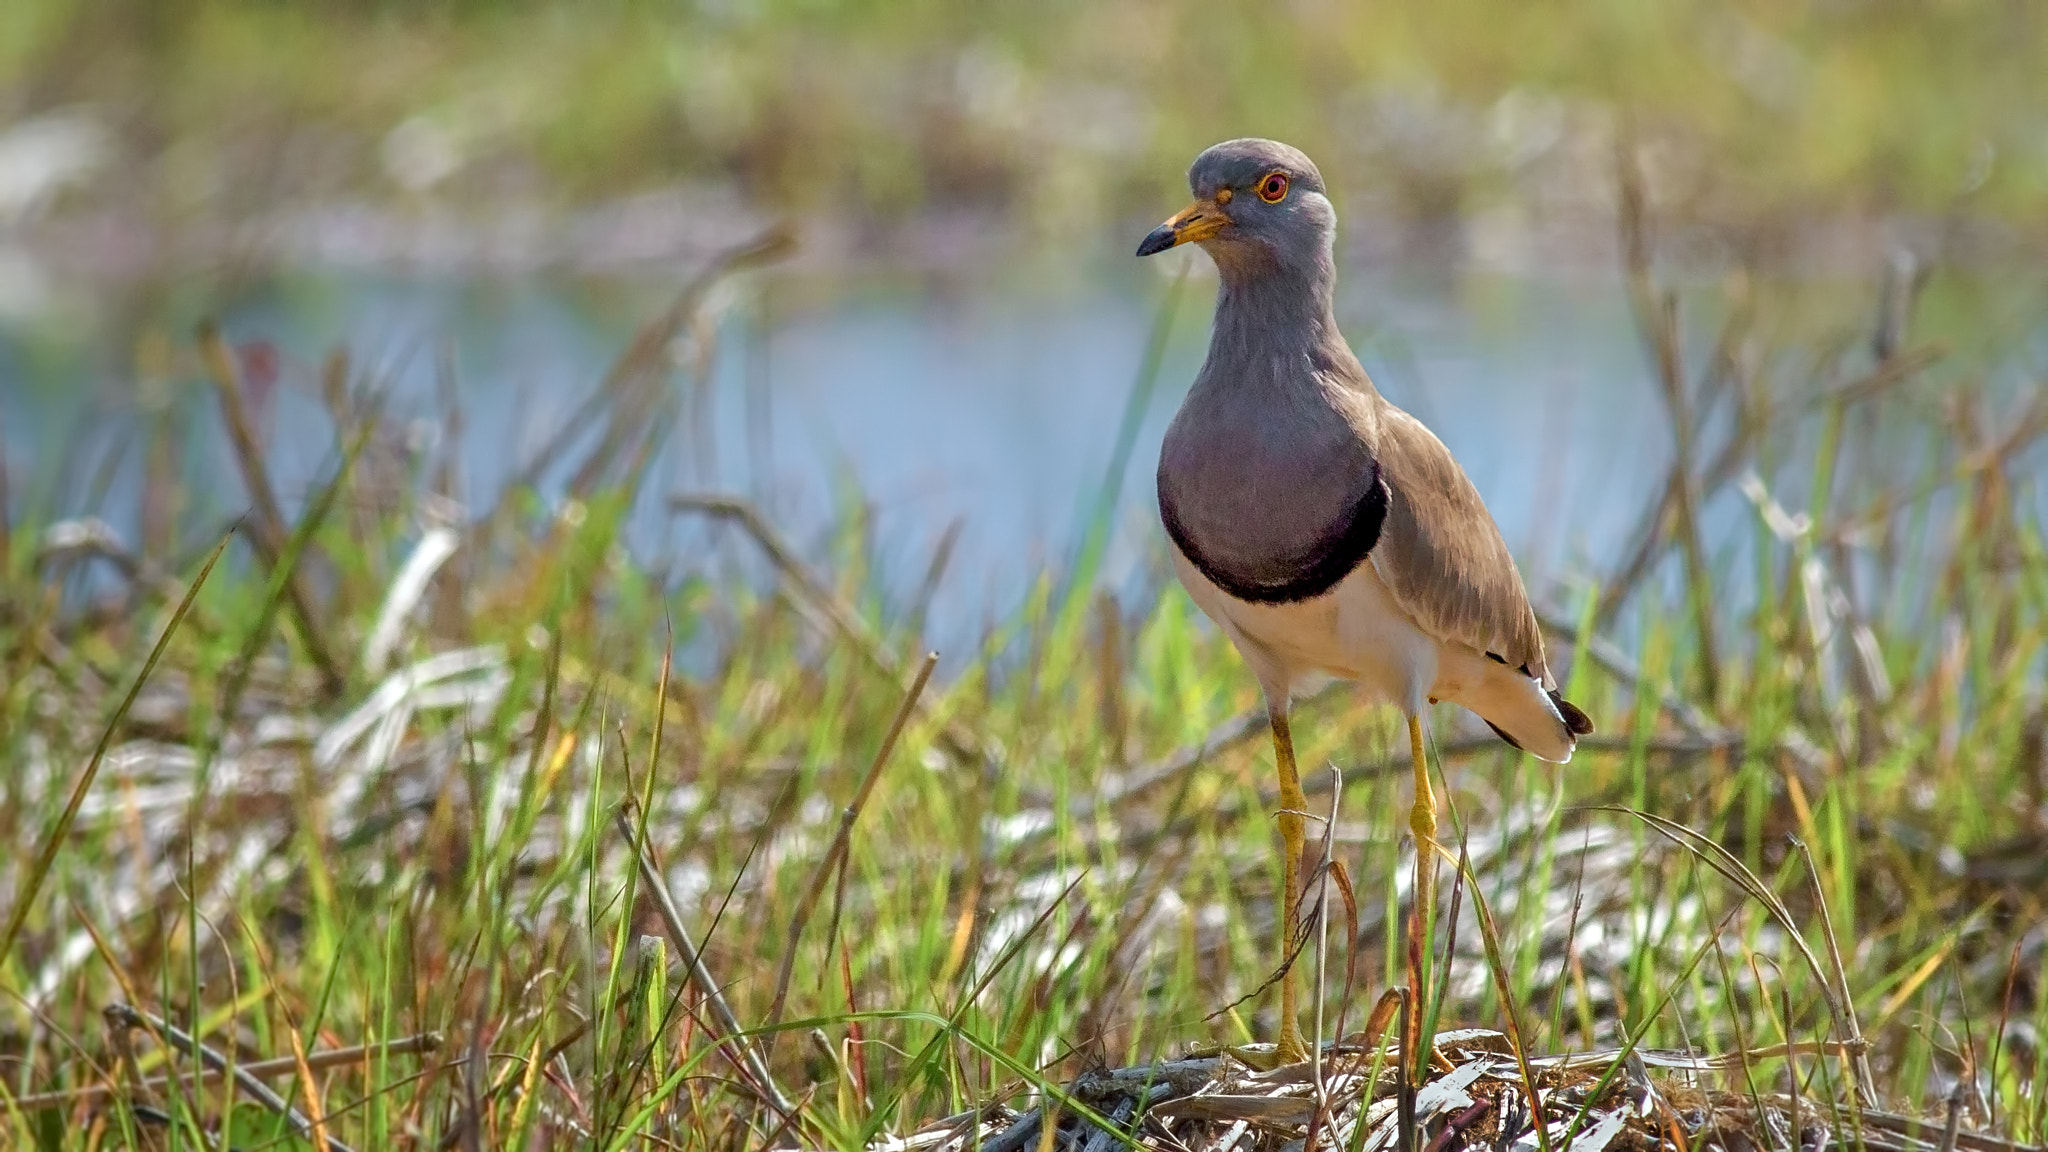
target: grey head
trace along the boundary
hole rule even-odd
[[[1319,170],[1303,152],[1283,143],[1256,137],[1218,143],[1199,154],[1187,173],[1194,202],[1147,235],[1136,251],[1143,257],[1189,242],[1199,243],[1211,255],[1226,280],[1245,280],[1271,276],[1321,278],[1328,277],[1337,219]]]

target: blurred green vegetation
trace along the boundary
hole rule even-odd
[[[1041,235],[1114,213],[1150,212],[1198,147],[1235,134],[1284,136],[1319,158],[1343,187],[1426,217],[1459,211],[1560,164],[1606,163],[1619,124],[1650,146],[1666,211],[1965,213],[2030,223],[2048,189],[2048,9],[2028,2],[1583,3],[1566,6],[1497,0],[1171,4],[1147,0],[996,5],[858,0],[718,0],[694,5],[613,0],[409,3],[252,0],[19,0],[0,9],[0,113],[16,118],[83,103],[110,119],[128,188],[172,208],[217,198],[235,204],[320,195],[525,190],[570,200],[676,180],[724,182],[777,211],[848,207],[883,218],[943,204],[1019,209]]]

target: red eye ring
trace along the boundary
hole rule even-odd
[[[1257,193],[1262,200],[1269,203],[1278,203],[1286,197],[1289,187],[1289,180],[1284,172],[1275,171],[1264,176],[1257,186]]]

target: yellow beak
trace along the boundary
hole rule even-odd
[[[1136,255],[1141,257],[1151,255],[1185,243],[1202,241],[1217,235],[1229,222],[1220,205],[1212,201],[1197,201],[1167,220],[1148,234],[1138,247]]]

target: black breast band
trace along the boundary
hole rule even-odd
[[[1377,461],[1370,461],[1369,484],[1347,513],[1339,517],[1296,556],[1288,557],[1257,575],[1227,566],[1203,550],[1178,513],[1166,485],[1159,486],[1159,505],[1163,524],[1172,542],[1206,578],[1227,594],[1242,601],[1271,604],[1295,602],[1319,596],[1336,586],[1364,560],[1378,541],[1389,506],[1389,492],[1379,476]]]

